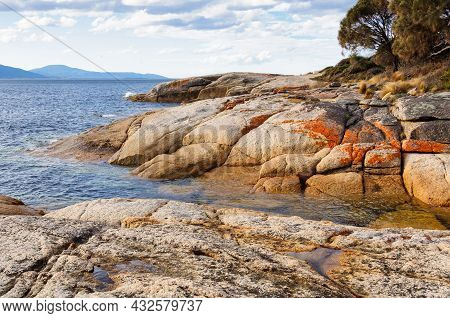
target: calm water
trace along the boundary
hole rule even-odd
[[[352,204],[337,200],[325,200],[309,199],[299,195],[259,195],[240,193],[221,187],[216,192],[208,185],[196,180],[164,181],[158,182],[140,179],[129,175],[129,169],[109,165],[105,163],[89,163],[30,156],[27,151],[43,146],[63,137],[79,133],[92,127],[109,123],[113,120],[149,110],[169,106],[167,105],[128,102],[123,97],[128,91],[141,92],[146,91],[158,83],[150,81],[58,81],[46,80],[24,81],[7,81],[0,81],[0,193],[19,198],[31,205],[51,209],[62,207],[82,201],[97,198],[127,197],[146,198],[168,198],[194,202],[199,202],[250,208],[289,215],[297,215],[310,219],[324,219],[346,224],[365,225],[382,216],[382,222],[396,224],[399,220],[405,222],[402,212],[416,217],[412,226],[425,227],[429,224],[445,224],[448,217],[446,210],[407,205],[397,208],[366,202]]]

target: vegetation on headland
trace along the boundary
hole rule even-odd
[[[419,94],[429,91],[449,90],[450,86],[450,1],[446,0],[359,0],[348,12],[346,16],[342,21],[338,36],[339,42],[343,49],[350,52],[351,56],[339,62],[336,66],[327,68],[322,71],[322,79],[330,81],[365,81],[360,83],[360,91],[370,96],[376,90],[381,90],[381,97],[391,94],[406,93]],[[362,53],[372,52],[372,57],[358,56]]]

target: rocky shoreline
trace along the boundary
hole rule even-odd
[[[0,246],[4,256],[0,260],[0,295],[4,297],[450,297],[450,232],[446,230],[427,230],[383,228],[383,219],[377,220],[371,229],[292,217],[277,216],[250,210],[227,208],[165,200],[123,199],[106,199],[84,202],[44,214],[12,198],[0,197]],[[446,92],[415,97],[407,95],[365,99],[353,85],[327,84],[316,82],[313,75],[300,76],[234,73],[181,80],[160,84],[148,93],[132,97],[136,101],[176,102],[182,104],[127,118],[60,141],[43,150],[39,154],[83,160],[104,160],[113,164],[134,167],[133,174],[150,179],[171,179],[198,177],[214,182],[247,184],[255,192],[282,193],[303,192],[308,196],[328,196],[354,200],[366,198],[400,204],[414,200],[441,207],[450,207],[450,159],[449,146],[450,94]]]
[[[251,185],[254,192],[283,193],[303,192],[309,196],[330,196],[358,200],[362,197],[384,201],[407,202],[415,198],[429,205],[450,207],[450,92],[431,93],[418,97],[407,95],[391,96],[381,99],[376,96],[368,100],[358,93],[355,85],[327,84],[313,80],[316,75],[289,76],[243,73],[228,74],[184,79],[158,85],[148,93],[130,97],[136,101],[183,102],[181,106],[167,108],[128,118],[58,142],[45,150],[46,154],[65,157],[108,160],[112,164],[136,167],[132,174],[151,179],[175,179],[200,176],[215,180],[234,180]]]
[[[227,208],[220,209],[209,206],[165,200],[120,199],[84,202],[56,211],[51,212],[42,217],[17,215],[0,216],[0,247],[3,255],[0,259],[0,296],[5,297],[448,297],[450,293],[450,231],[387,229],[379,230],[340,225],[329,222],[308,221],[298,217],[275,216],[253,211]]]

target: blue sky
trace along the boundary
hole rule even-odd
[[[235,71],[242,71],[299,74],[319,69],[335,63],[343,57],[336,38],[340,20],[357,0],[315,0],[305,1],[283,0],[133,0],[0,0],[14,8],[40,26],[109,71],[130,71],[146,73],[156,73],[172,77],[177,77]],[[50,64],[62,64],[96,71],[94,66],[65,47],[4,6],[0,2],[0,64],[30,69]]]

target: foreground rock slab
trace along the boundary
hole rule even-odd
[[[432,231],[405,229],[389,229],[377,230],[338,225],[330,222],[307,221],[297,217],[282,217],[241,209],[222,209],[182,202],[153,200],[110,199],[86,202],[50,213],[43,217],[19,216],[0,216],[1,251],[3,255],[0,259],[0,294],[4,297],[448,297],[450,293],[450,233],[446,231]]]

